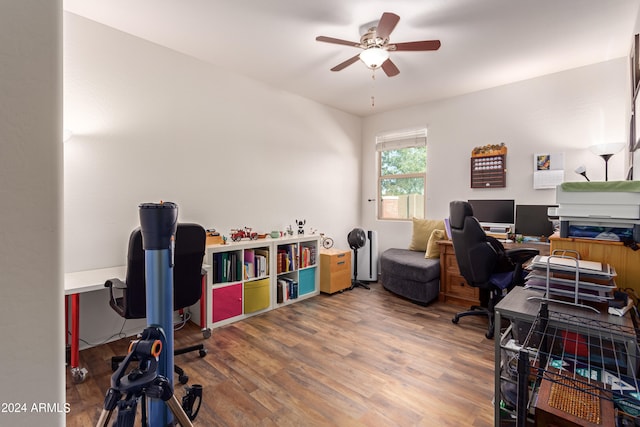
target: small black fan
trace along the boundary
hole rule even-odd
[[[355,228],[349,232],[347,237],[348,243],[354,254],[354,261],[353,276],[352,283],[349,289],[353,289],[354,287],[359,286],[369,289],[371,288],[368,285],[357,280],[357,273],[358,259],[357,261],[358,250],[364,246],[366,242],[366,234],[364,230],[360,228]]]

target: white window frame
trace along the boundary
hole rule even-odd
[[[381,187],[383,180],[393,178],[422,178],[424,191],[423,197],[424,209],[426,209],[426,164],[425,167],[425,172],[408,174],[382,176],[382,167],[381,152],[416,147],[426,147],[427,143],[427,127],[421,127],[419,128],[409,129],[385,133],[376,136],[376,145],[377,171],[377,215],[377,220],[410,221],[412,218],[389,218],[383,217],[382,189]]]

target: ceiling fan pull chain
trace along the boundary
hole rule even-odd
[[[372,69],[372,88],[371,103],[371,107],[374,108],[375,108],[375,69],[376,68]]]

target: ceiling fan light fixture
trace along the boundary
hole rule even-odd
[[[375,69],[381,67],[384,62],[389,58],[389,53],[387,50],[380,47],[373,46],[369,48],[362,51],[359,56],[360,60],[370,69]]]

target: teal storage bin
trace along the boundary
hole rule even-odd
[[[299,287],[299,294],[300,296],[316,291],[316,283],[315,279],[316,273],[316,267],[311,267],[299,271],[299,281],[298,279]]]

